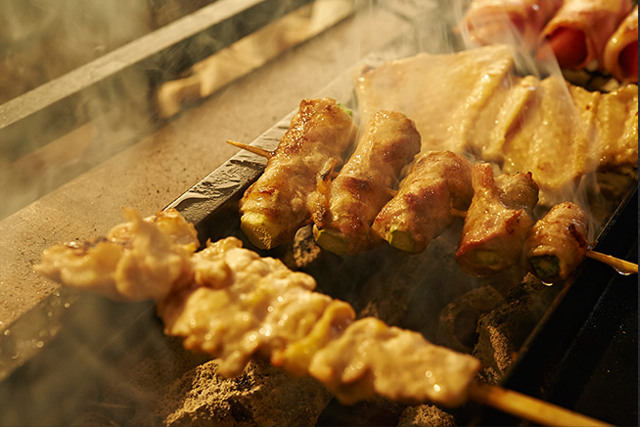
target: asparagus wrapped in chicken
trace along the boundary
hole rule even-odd
[[[495,178],[490,164],[484,163],[473,165],[472,180],[474,195],[466,217],[456,259],[464,269],[479,276],[485,276],[505,269],[520,262],[524,242],[533,224],[532,211],[538,200],[538,188],[530,173],[505,174]]]
[[[588,219],[584,210],[574,203],[564,202],[551,208],[549,212],[533,226],[525,244],[527,266],[530,271],[544,282],[553,282],[566,279],[584,259],[588,250],[587,238],[588,228]]]
[[[466,211],[474,194],[471,183],[472,164],[461,156],[449,151],[422,153],[400,185],[398,192],[381,210],[376,217],[372,228],[376,234],[396,248],[413,253],[422,252],[432,239],[436,237],[452,222],[452,210]]]
[[[355,134],[356,127],[350,114],[331,98],[301,100],[298,113],[292,119],[290,129],[285,133],[273,155],[269,158],[264,173],[246,191],[240,202],[241,220],[242,229],[252,243],[261,249],[269,249],[291,240],[298,228],[311,221],[311,216],[309,196],[316,189],[317,181],[330,174],[334,168],[342,163],[342,156],[349,146]]]
[[[403,114],[390,111],[380,110],[372,117],[353,154],[333,182],[319,185],[319,193],[325,202],[319,203],[313,215],[314,223],[314,235],[319,246],[341,255],[355,253],[370,247],[379,239],[372,233],[371,226],[380,209],[392,197],[391,191],[399,180],[402,171],[420,151],[421,143],[420,136],[413,122]]]
[[[388,326],[378,319],[368,317],[356,320],[353,308],[347,303],[314,291],[316,283],[310,275],[289,270],[280,260],[261,257],[254,252],[243,248],[240,240],[230,237],[209,244],[197,253],[194,229],[173,209],[145,219],[130,209],[126,213],[128,222],[116,228],[97,244],[55,246],[44,253],[38,271],[69,286],[78,286],[124,300],[153,299],[168,334],[182,338],[187,349],[205,352],[219,359],[219,374],[230,376],[240,374],[251,357],[256,356],[269,359],[273,364],[297,375],[309,375],[319,380],[344,403],[351,403],[378,394],[391,399],[409,402],[429,401],[448,406],[460,405],[467,399],[474,375],[479,368],[479,360],[432,344],[419,333]],[[103,250],[104,244],[113,250]]]

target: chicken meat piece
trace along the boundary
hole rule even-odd
[[[398,192],[380,211],[376,217],[373,226],[373,231],[396,248],[413,253],[420,252],[450,224],[454,217],[452,211],[466,211],[473,196],[471,177],[472,165],[467,159],[450,151],[422,153],[401,183]]]
[[[159,303],[158,310],[164,322],[167,335],[184,337],[184,345],[188,350],[204,352],[220,359],[220,373],[225,376],[234,376],[240,374],[252,356],[257,353],[268,358],[275,352],[283,350],[288,344],[300,340],[309,334],[333,300],[329,296],[312,291],[316,284],[311,276],[289,270],[281,261],[273,258],[262,258],[256,253],[243,248],[240,241],[234,238],[226,238],[207,247],[193,256],[193,268],[197,279],[194,288],[179,290],[178,294]],[[353,319],[344,315],[341,320],[347,325]]]
[[[585,211],[577,205],[571,202],[564,202],[551,208],[546,215],[535,223],[526,241],[525,247],[527,266],[530,271],[544,282],[550,283],[567,279],[584,260],[588,247],[587,239],[588,231],[588,219]]]
[[[173,290],[192,281],[191,256],[199,246],[197,234],[193,225],[189,223],[174,209],[170,209],[144,219],[133,209],[125,209],[124,214],[128,221],[113,228],[105,237],[82,243],[72,242],[54,246],[44,251],[40,265],[35,266],[36,271],[67,286],[91,290],[116,300],[138,301],[150,299],[161,300]]]
[[[511,74],[515,62],[512,49],[504,45],[494,45],[451,54],[435,55],[423,53],[410,57],[389,62],[367,72],[357,80],[356,91],[362,120],[366,121],[381,109],[402,112],[414,121],[422,140],[422,151],[445,151],[462,152],[465,147],[465,136],[469,125],[473,123],[496,91],[504,82],[505,77]]]
[[[335,179],[322,190],[324,202],[319,204],[314,214],[314,235],[319,246],[341,255],[353,254],[374,246],[380,240],[371,232],[371,226],[378,212],[392,196],[391,192],[396,187],[404,169],[411,163],[420,150],[420,137],[413,122],[403,114],[384,110],[376,113],[363,133],[353,154]]]
[[[351,143],[356,132],[356,127],[351,115],[333,99],[328,98],[302,100],[298,113],[292,119],[290,127],[281,140],[274,154],[269,159],[263,174],[246,191],[240,202],[241,222],[242,229],[253,244],[262,249],[269,249],[291,240],[295,232],[303,225],[311,222],[311,214],[309,197],[316,189],[317,181],[330,174],[336,166],[342,164],[342,156]]]
[[[309,369],[310,374],[322,382],[342,403],[349,404],[373,397],[375,393],[394,400],[411,403],[428,401],[447,406],[457,406],[467,399],[467,391],[480,364],[474,357],[457,353],[445,348],[431,344],[419,333],[387,325],[378,319],[371,317],[366,317],[356,321],[347,328],[340,337],[330,342],[313,356]]]
[[[432,55],[424,54],[389,62],[365,73],[358,81],[356,91],[363,116],[368,116],[379,109],[386,108],[401,111],[413,119],[422,138],[422,151],[450,150],[457,153],[472,154],[475,158],[498,165],[502,173],[510,174],[530,170],[540,189],[540,203],[548,207],[568,199],[585,180],[601,168],[626,173],[637,171],[637,85],[629,84],[609,93],[591,92],[585,97],[585,92],[556,75],[541,79],[532,75],[521,77],[514,73],[514,51],[503,45],[493,45],[451,54]]]
[[[538,188],[530,173],[518,173],[495,178],[490,164],[475,164],[472,173],[472,181],[474,195],[466,217],[458,250],[456,254],[456,260],[466,271],[479,276],[485,276],[505,269],[520,263],[524,242],[534,222],[532,212],[538,200]]]

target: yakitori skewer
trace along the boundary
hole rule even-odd
[[[554,206],[540,219],[536,222],[528,236],[524,249],[527,265],[530,271],[546,283],[565,279],[588,257],[604,263],[624,274],[638,273],[638,268],[636,264],[590,250],[587,240],[588,226],[588,218],[586,212],[576,204],[569,202],[564,202]]]
[[[638,264],[633,263],[610,255],[591,250],[587,248],[583,255],[587,257],[610,266],[620,273],[623,274],[638,274]],[[230,144],[246,150],[266,158],[270,158],[273,154],[273,152],[263,148],[244,143],[229,140],[225,141]],[[452,217],[466,218],[467,211],[454,208],[449,208],[449,212]],[[397,191],[388,190],[390,195],[394,196]]]
[[[357,318],[350,304],[314,290],[316,283],[310,275],[290,270],[279,260],[262,256],[242,247],[241,241],[233,237],[207,243],[207,247],[199,251],[196,230],[176,210],[168,210],[144,219],[133,209],[125,210],[128,221],[113,228],[105,237],[92,242],[57,245],[45,251],[36,271],[67,286],[79,287],[122,301],[153,300],[164,325],[165,333],[182,338],[186,349],[206,353],[219,360],[218,374],[225,376],[240,375],[251,357],[259,357],[295,375],[308,375],[320,381],[345,405],[378,395],[407,403],[430,402],[452,408],[471,400],[494,407],[507,413],[545,425],[607,425],[601,422],[531,397],[497,387],[478,383],[474,379],[481,362],[474,357],[433,344],[417,332],[388,325],[374,317]]]
[[[281,138],[277,148],[269,157],[263,173],[245,192],[240,201],[241,227],[248,239],[256,246],[262,249],[269,249],[291,241],[296,231],[302,226],[311,222],[311,215],[314,199],[311,195],[316,192],[318,179],[329,175],[343,160],[344,153],[350,146],[357,132],[357,127],[351,114],[333,98],[316,98],[302,100],[289,128]]]

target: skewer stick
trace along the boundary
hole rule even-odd
[[[614,257],[613,256],[594,251],[590,250],[586,251],[586,256],[597,261],[604,263],[610,266],[620,273],[625,275],[630,274],[638,274],[638,265],[628,261]]]
[[[542,425],[553,426],[609,426],[609,424],[583,415],[544,401],[510,390],[504,389],[500,387],[478,383],[472,383],[470,390],[470,398],[479,403],[493,407],[509,414],[517,416]]]
[[[250,152],[268,159],[272,157],[274,153],[273,151],[270,151],[263,148],[244,143],[230,140],[225,140],[228,144],[236,146]]]
[[[461,218],[465,218],[467,214],[467,211],[456,209],[452,207],[450,209],[450,214],[455,217]]]

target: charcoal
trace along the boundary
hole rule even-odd
[[[217,373],[217,361],[207,362],[188,372],[168,388],[151,420],[138,420],[141,424],[152,425],[180,426],[184,425],[253,426],[313,425],[322,411],[330,401],[331,397],[321,384],[310,378],[296,378],[279,369],[273,367],[266,362],[252,361],[241,376],[229,379],[220,377]]]
[[[398,427],[448,427],[457,425],[454,415],[451,414],[436,406],[427,404],[416,406],[411,406],[406,408],[401,415],[398,423]]]
[[[476,331],[476,327],[478,320],[481,315],[494,309],[500,305],[505,301],[502,295],[491,286],[484,286],[472,290],[457,298],[446,306],[440,313],[439,320],[439,327],[437,337],[437,343],[448,347],[454,350],[466,353],[470,353],[478,340],[478,336]]]

